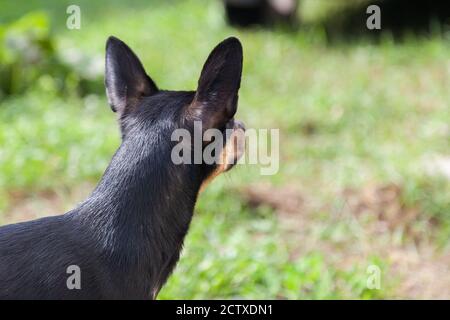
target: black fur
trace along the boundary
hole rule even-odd
[[[0,299],[154,299],[178,261],[184,238],[188,230],[196,200],[201,185],[214,169],[213,165],[173,164],[170,157],[174,143],[170,138],[174,128],[185,128],[192,130],[192,108],[201,109],[200,104],[192,104],[196,99],[196,92],[160,91],[147,75],[138,59],[126,45],[112,36],[107,42],[106,67],[106,84],[108,99],[114,111],[118,112],[122,135],[122,143],[112,159],[101,180],[89,198],[73,210],[63,215],[0,227]],[[229,38],[216,47],[216,53],[208,58],[208,65],[217,65],[213,73],[203,70],[200,83],[204,82],[205,76],[212,86],[202,91],[202,100],[219,96],[228,102],[214,101],[203,104],[214,111],[202,112],[199,118],[206,122],[213,116],[215,125],[220,127],[232,120],[236,107],[242,64],[242,49],[237,39]],[[67,289],[66,282],[69,275],[66,271],[69,265],[78,265],[81,270],[81,289]],[[225,86],[228,95],[233,97],[232,105],[222,93]],[[225,65],[233,66],[231,73],[224,69]],[[235,110],[231,114],[227,111],[230,107]]]

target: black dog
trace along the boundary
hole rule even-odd
[[[111,36],[107,41],[105,82],[108,100],[113,111],[117,112],[122,136],[122,143],[112,159],[101,180],[89,198],[73,210],[63,215],[0,227],[0,299],[154,299],[177,263],[192,216],[199,190],[212,177],[231,168],[234,163],[210,164],[203,162],[199,164],[174,164],[171,160],[171,152],[176,142],[171,141],[171,133],[181,127],[193,133],[195,121],[201,121],[203,129],[214,128],[224,131],[232,127],[233,133],[244,132],[241,124],[234,120],[237,104],[242,68],[242,46],[237,38],[229,38],[220,43],[210,54],[202,70],[196,91],[161,91],[146,73],[138,58],[125,43]],[[222,151],[226,159],[239,159],[242,150],[227,143]],[[74,265],[79,269],[80,280],[78,287],[68,287],[68,279],[71,275],[69,267]],[[204,140],[200,147],[205,148],[211,141]]]

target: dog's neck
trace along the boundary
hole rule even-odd
[[[119,264],[123,264],[120,268],[145,270],[150,273],[151,282],[164,282],[177,261],[191,220],[196,199],[201,183],[199,175],[192,171],[196,167],[175,166],[170,159],[169,147],[161,141],[156,141],[157,146],[151,146],[146,142],[135,139],[131,141],[125,140],[117,151],[94,192],[80,207],[79,214],[82,221],[94,232],[97,245],[108,258]]]

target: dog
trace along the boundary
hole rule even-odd
[[[170,157],[175,143],[171,138],[173,130],[180,129],[193,133],[195,121],[200,122],[203,129],[231,130],[233,138],[243,134],[244,126],[234,118],[237,108],[243,61],[242,47],[238,38],[230,37],[218,44],[209,55],[200,74],[197,91],[176,91],[160,90],[146,72],[138,57],[124,42],[112,36],[106,42],[105,85],[109,105],[117,115],[122,139],[121,144],[92,194],[74,209],[64,214],[0,227],[0,299],[155,299],[176,265],[192,218],[198,194],[212,178],[234,166],[236,160],[242,156],[242,148],[224,137],[225,144],[219,157],[227,160],[220,163],[190,163],[174,164]],[[200,148],[206,148],[212,141],[204,138]],[[80,277],[71,286],[72,271]]]

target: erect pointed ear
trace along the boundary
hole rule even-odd
[[[201,120],[204,130],[212,128],[221,129],[235,114],[237,109],[238,93],[240,86],[243,59],[241,42],[236,38],[230,37],[218,44],[213,50],[208,57],[203,68],[198,82],[198,86],[195,97],[188,110],[189,115],[194,119]]]
[[[121,116],[132,111],[139,103],[143,97],[152,95],[158,91],[157,87],[150,77],[146,73],[139,59],[125,43],[112,36],[107,39],[106,48],[105,75],[105,82],[107,97],[112,110]]]

